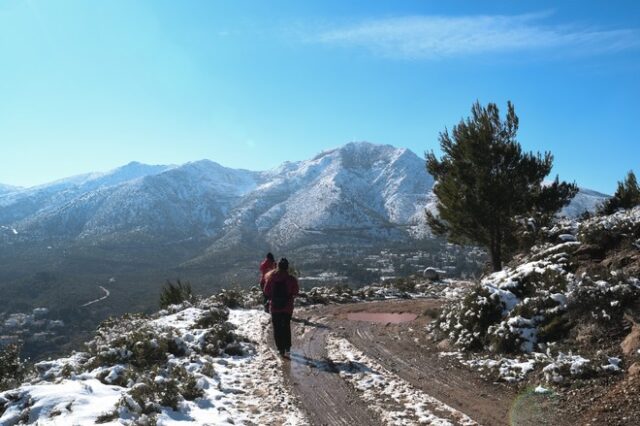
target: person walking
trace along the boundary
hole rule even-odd
[[[289,274],[289,261],[285,258],[281,258],[278,263],[277,270],[267,276],[264,288],[264,294],[269,300],[269,304],[272,320],[274,339],[278,350],[281,356],[288,358],[291,347],[291,320],[294,308],[294,299],[299,293],[299,287],[297,279],[293,276]]]
[[[273,254],[269,252],[266,256],[264,260],[260,264],[259,268],[260,274],[260,286],[263,291],[266,281],[266,275],[277,267]]]
[[[264,289],[266,281],[267,276],[278,268],[273,255],[270,251],[266,256],[264,260],[260,264],[259,268],[260,274],[260,287],[263,292],[263,299],[262,303],[264,307],[265,312],[269,312],[268,299],[266,295],[264,295]]]

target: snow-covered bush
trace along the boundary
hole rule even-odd
[[[553,247],[539,247],[528,261],[515,267],[507,267],[502,271],[491,274],[481,281],[481,283],[462,299],[452,301],[444,307],[440,318],[437,322],[435,330],[441,332],[454,344],[465,349],[489,349],[500,352],[532,352],[539,340],[539,328],[547,326],[565,311],[567,284],[573,279],[568,251],[573,250],[574,243],[564,243]],[[552,333],[544,333],[543,336],[549,337]]]
[[[590,377],[596,374],[596,369],[591,361],[578,355],[566,354],[560,352],[554,361],[545,366],[542,371],[548,383],[562,383],[571,377],[578,378],[585,378]]]
[[[640,299],[640,291],[637,281],[616,270],[609,270],[605,261],[595,268],[591,262],[586,264],[577,257],[581,244],[570,234],[564,233],[577,230],[567,222],[546,231],[561,243],[553,245],[547,244],[533,247],[527,256],[521,257],[518,263],[485,277],[478,286],[461,299],[454,300],[445,306],[433,329],[457,346],[466,349],[487,349],[502,353],[532,352],[539,349],[540,344],[561,340],[569,335],[572,328],[585,322],[605,320],[604,323],[617,324],[622,320],[624,310]],[[626,238],[635,238],[640,229],[640,208],[625,212],[620,212],[607,218],[596,217],[580,228],[583,233],[594,229]],[[576,277],[575,272],[579,269],[585,272]]]
[[[623,358],[609,352],[618,352],[628,326],[628,314],[640,304],[640,280],[637,275],[640,267],[640,207],[606,216],[587,218],[581,225],[573,221],[561,220],[538,234],[539,242],[526,253],[520,255],[502,271],[488,275],[472,291],[445,304],[432,329],[460,348],[496,352],[500,354],[485,353],[465,354],[456,351],[462,363],[500,380],[521,380],[532,371],[538,371],[548,383],[567,385],[575,380],[623,372]],[[524,368],[521,374],[512,374],[511,365]],[[513,358],[505,358],[503,353],[517,353]],[[494,315],[489,315],[488,307],[494,309]]]
[[[215,300],[227,307],[231,309],[242,307],[244,306],[245,298],[245,294],[242,290],[238,289],[222,289],[218,294],[214,296]]]
[[[200,336],[196,347],[201,353],[216,356],[222,352],[231,344],[236,340],[236,336],[232,332],[233,328],[231,324],[224,322],[226,323],[218,323],[211,327]]]
[[[228,319],[228,311],[222,307],[214,305],[209,305],[202,316],[195,322],[193,328],[209,328],[221,323]]]
[[[103,322],[98,329],[94,338],[86,344],[91,356],[90,364],[95,367],[125,363],[133,367],[142,369],[159,364],[165,361],[168,353],[180,354],[181,349],[177,346],[170,329],[160,332],[156,329],[149,326],[143,316],[133,316],[129,315],[123,318],[111,318]]]
[[[595,319],[607,321],[620,321],[624,315],[624,310],[640,298],[640,289],[637,284],[632,278],[628,278],[618,274],[607,277],[607,280],[595,280],[590,276],[583,274],[578,282],[572,287],[572,291],[568,295],[568,306],[571,311],[579,315],[591,317]]]
[[[640,238],[640,206],[627,210],[623,210],[607,216],[597,216],[581,223],[578,232],[578,237],[580,241],[602,247],[606,249],[612,248],[619,244],[622,240],[627,239],[631,240]]]
[[[502,319],[503,306],[498,295],[482,285],[478,285],[471,289],[467,295],[461,300],[452,302],[445,306],[441,315],[436,321],[435,328],[445,333],[449,340],[457,346],[467,349],[481,349],[484,344],[488,328]]]
[[[161,407],[170,407],[174,410],[178,410],[179,405],[183,399],[188,400],[194,400],[204,394],[203,390],[198,385],[197,379],[182,366],[174,366],[166,369],[154,369],[140,378],[137,383],[130,387],[120,400],[119,405],[135,413],[147,415],[160,412]]]

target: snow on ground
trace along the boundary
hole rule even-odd
[[[248,356],[221,357],[216,360],[215,369],[217,377],[213,379],[203,376],[205,395],[194,402],[184,401],[187,406],[186,414],[180,414],[165,408],[158,418],[158,425],[178,425],[190,422],[200,425],[246,424],[303,425],[307,424],[303,414],[297,407],[293,396],[286,388],[281,370],[281,362],[263,340],[263,330],[269,322],[270,316],[259,310],[230,310],[229,321],[237,327],[236,333],[256,343],[255,353]],[[199,316],[196,308],[189,308],[182,312],[161,318],[157,321],[164,325],[173,325],[181,328],[190,326]]]
[[[236,334],[256,343],[256,348],[245,355],[212,357],[207,355],[195,355],[169,358],[168,364],[183,367],[197,377],[197,386],[204,391],[204,395],[192,401],[182,400],[176,410],[163,406],[156,418],[158,425],[256,425],[304,425],[309,424],[295,404],[295,399],[285,386],[281,370],[281,361],[264,341],[264,329],[269,321],[269,315],[257,310],[230,310],[229,321],[237,326]],[[145,416],[136,416],[131,407],[137,404],[130,395],[131,388],[107,384],[125,371],[124,366],[99,367],[92,371],[75,374],[75,367],[85,362],[88,354],[76,354],[71,357],[37,364],[40,377],[32,383],[0,394],[0,407],[5,406],[4,412],[0,411],[0,425],[9,426],[21,423],[44,425],[76,425],[95,424],[98,417],[107,415],[101,422],[108,425],[124,425],[145,424]],[[197,342],[202,330],[192,328],[204,311],[199,308],[192,307],[149,321],[148,325],[159,330],[169,327],[186,342]],[[203,374],[203,368],[206,363],[213,366],[213,374]],[[100,375],[104,376],[108,369],[110,373],[100,382]],[[156,381],[164,378],[156,376]]]
[[[32,385],[24,385],[15,391],[6,392],[0,396],[0,402],[3,398],[11,400],[15,398],[18,402],[9,406],[0,419],[0,425],[9,426],[17,424],[22,420],[25,424],[52,425],[85,425],[94,424],[98,415],[112,410],[120,398],[121,392],[119,387],[106,385],[94,378],[79,380],[64,380],[58,383],[43,383]],[[30,401],[34,403],[27,410],[26,406]]]
[[[425,424],[443,426],[458,424],[465,425],[476,425],[477,423],[462,413],[421,391],[387,370],[372,359],[366,356],[345,339],[330,336],[327,340],[327,349],[329,357],[337,368],[341,377],[348,381],[361,393],[361,397],[368,403],[370,408],[377,412],[386,423],[392,425]]]

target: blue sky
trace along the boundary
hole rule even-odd
[[[637,129],[640,111],[640,2],[559,1],[384,1],[253,2],[245,1],[70,1],[0,0],[0,183],[28,186],[83,172],[107,170],[134,160],[149,163],[177,163],[208,158],[227,166],[259,170],[271,168],[286,160],[299,160],[356,139],[410,148],[419,155],[438,146],[438,133],[468,115],[472,102],[496,102],[505,109],[507,100],[513,100],[521,122],[519,140],[527,150],[550,151],[556,156],[554,173],[592,189],[609,192],[630,168],[640,172],[640,142]]]

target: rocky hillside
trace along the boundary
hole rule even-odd
[[[640,384],[640,291],[640,207],[581,222],[562,220],[552,228],[542,230],[545,238],[528,253],[516,259],[502,271],[489,275],[464,296],[446,306],[433,330],[443,339],[441,346],[459,350],[442,354],[457,357],[462,363],[495,379],[511,382],[523,381],[539,385],[542,393],[580,383],[580,390],[571,394],[575,400],[566,406],[578,416],[586,406],[598,407],[591,415],[602,420],[593,424],[634,424],[623,419],[638,418],[638,409],[628,410],[628,406],[638,407],[637,391]],[[595,394],[606,400],[608,408],[593,403]]]

